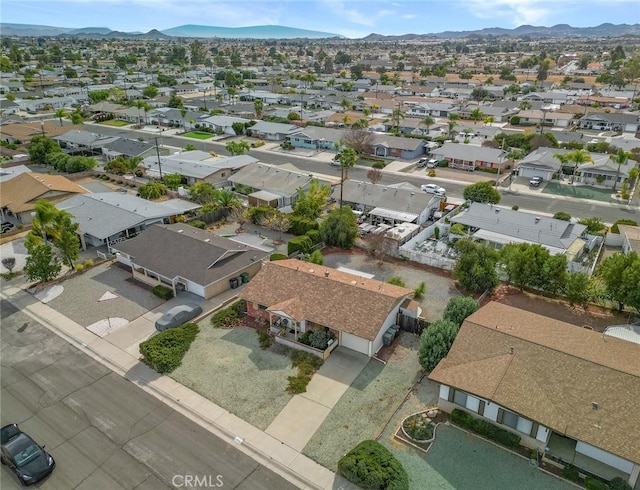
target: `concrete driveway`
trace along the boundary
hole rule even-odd
[[[370,360],[367,356],[343,347],[337,347],[319,370],[313,376],[305,393],[295,395],[270,425],[265,432],[300,452],[303,449],[338,401],[351,384]]]

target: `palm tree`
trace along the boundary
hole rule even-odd
[[[405,115],[404,114],[400,108],[398,108],[393,110],[392,117],[395,122],[396,122],[396,126],[395,128],[397,133],[399,131],[399,127],[400,119],[404,119]]]
[[[483,118],[484,114],[481,109],[477,106],[470,114],[471,118],[475,121],[475,124]]]
[[[259,99],[255,99],[254,102],[254,109],[256,116],[256,117],[261,118],[264,106],[263,100]]]
[[[561,153],[557,154],[554,154],[553,157],[559,160],[561,164],[561,172],[564,167],[568,164],[570,160],[569,153],[563,154],[565,153]]]
[[[431,126],[435,123],[435,119],[430,115],[426,115],[421,121],[426,127],[426,131],[428,135],[429,131],[429,130]]]
[[[519,108],[522,110],[526,110],[531,109],[532,105],[530,101],[528,100],[524,100],[519,104]]]
[[[340,164],[341,169],[340,208],[343,204],[343,186],[344,182],[348,177],[348,170],[356,165],[357,158],[357,154],[354,149],[349,147],[344,147],[338,155],[338,160]]]
[[[62,119],[63,117],[67,117],[68,116],[67,112],[63,109],[57,109],[55,112],[55,117],[58,117],[59,119],[60,124],[61,128],[63,126]]]
[[[578,149],[567,154],[569,160],[575,163],[571,181],[571,185],[574,182],[577,169],[580,165],[584,163],[589,162],[593,163],[593,160],[588,151]]]
[[[452,141],[453,141],[453,137],[455,133],[454,129],[458,124],[457,122],[459,118],[459,115],[455,113],[450,113],[448,117],[448,134],[451,140]]]
[[[347,115],[345,114],[342,119],[342,122],[345,124],[343,125],[347,125],[351,122],[351,118]]]
[[[633,157],[633,153],[622,150],[624,149],[619,149],[616,153],[609,155],[609,159],[613,161],[617,165],[617,169],[616,176],[614,182],[613,191],[615,192],[620,173],[621,166],[626,164],[629,159]]]
[[[485,125],[489,125],[496,121],[494,116],[488,116],[483,118],[483,122]]]
[[[371,110],[367,108],[364,108],[362,111],[363,115],[366,117],[370,117],[371,115]]]

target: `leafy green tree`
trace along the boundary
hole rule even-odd
[[[425,371],[429,372],[433,370],[437,365],[448,353],[459,331],[460,326],[450,320],[440,319],[432,323],[421,333],[418,355],[420,364]]]
[[[584,218],[579,220],[578,223],[587,226],[586,232],[593,235],[601,234],[606,228],[606,226],[603,222],[601,218],[597,217],[593,217],[591,218]]]
[[[564,288],[564,294],[572,307],[575,304],[585,307],[593,298],[593,283],[589,275],[583,272],[566,273]]]
[[[232,128],[234,131],[236,135],[240,135],[244,134],[245,130],[245,124],[241,122],[236,122],[232,123]]]
[[[78,224],[72,221],[72,215],[63,210],[59,210],[49,201],[43,199],[36,201],[34,216],[32,220],[32,228],[26,237],[25,246],[29,251],[41,245],[49,244],[53,245],[67,267],[73,267],[73,261],[77,260],[79,254],[80,244],[78,233]]]
[[[167,106],[173,108],[184,108],[183,103],[181,98],[174,94],[171,94],[168,103],[167,101]]]
[[[23,271],[29,281],[37,280],[40,282],[45,283],[57,277],[61,270],[61,264],[59,260],[54,254],[51,246],[44,243],[33,247],[29,251]]]
[[[443,320],[448,320],[459,326],[461,326],[465,319],[479,309],[479,303],[471,297],[461,297],[454,297],[449,300],[443,315]]]
[[[33,164],[46,165],[48,164],[48,155],[55,153],[62,153],[61,149],[56,141],[43,135],[36,135],[31,140],[27,148],[30,160]]]
[[[478,107],[477,106],[470,114],[471,119],[475,121],[476,124],[483,119],[484,115],[483,111]]]
[[[110,93],[108,89],[103,89],[99,90],[89,91],[88,96],[92,103],[95,104],[102,101],[106,101],[109,97]]]
[[[300,188],[297,189],[297,197],[293,209],[294,216],[301,216],[311,220],[314,220],[320,217],[323,207],[326,203],[331,191],[330,187],[321,183],[315,178],[310,181],[309,187],[306,191]]]
[[[150,200],[157,199],[165,195],[167,191],[167,187],[163,183],[157,182],[148,182],[148,183],[141,185],[138,190],[141,198]]]
[[[344,207],[333,210],[322,223],[320,229],[323,240],[328,246],[335,246],[348,249],[354,247],[358,231],[357,224],[352,211],[349,207]]]
[[[264,108],[264,104],[262,100],[258,99],[254,99],[254,111],[256,115],[257,118],[261,118],[263,113]]]
[[[150,86],[145,87],[142,92],[143,96],[149,99],[152,99],[158,96],[159,90],[158,92],[158,88],[152,85],[148,85]]]
[[[200,204],[205,204],[214,200],[215,192],[215,187],[211,183],[205,182],[196,182],[189,190],[189,194],[192,200]]]
[[[463,193],[463,198],[468,201],[492,204],[497,204],[501,201],[501,196],[498,190],[494,188],[492,182],[478,182],[464,188]]]
[[[545,261],[541,271],[540,270],[541,284],[540,288],[546,292],[555,295],[562,291],[565,287],[567,274],[567,262],[564,255],[550,255]]]
[[[338,472],[351,482],[355,484],[360,488],[370,489],[409,490],[409,480],[406,471],[402,465],[384,445],[374,440],[364,440],[339,460],[338,465]]]
[[[549,257],[549,252],[541,246],[537,244],[520,243],[522,244],[509,244],[501,249],[499,261],[504,268],[510,282],[522,289],[526,287],[537,288],[541,288],[543,280],[541,274],[542,269],[546,261]]]
[[[179,174],[167,174],[163,176],[163,181],[167,188],[173,190],[177,190],[181,183],[182,179],[181,175]]]
[[[463,239],[456,242],[456,248],[460,253],[454,272],[456,278],[463,289],[472,292],[482,293],[486,290],[493,290],[499,282],[496,269],[498,258],[497,252],[487,244],[475,242],[469,239]]]
[[[640,256],[634,251],[627,254],[617,253],[608,257],[602,262],[597,271],[598,278],[603,282],[607,297],[613,301],[617,302],[621,311],[626,304],[640,312],[640,275]]]
[[[248,142],[244,140],[239,141],[231,141],[227,143],[225,147],[228,152],[232,155],[241,155],[250,150],[250,146]]]

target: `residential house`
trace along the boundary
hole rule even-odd
[[[334,150],[339,146],[342,139],[346,136],[347,132],[343,130],[326,128],[314,126],[309,126],[300,129],[289,136],[289,141],[293,147],[321,150]]]
[[[20,110],[20,106],[13,101],[6,99],[2,98],[0,101],[0,116],[5,116],[16,113]]]
[[[118,262],[130,267],[134,279],[151,286],[162,285],[172,289],[175,295],[179,295],[181,291],[187,291],[205,299],[209,299],[230,289],[232,279],[242,282],[260,272],[262,260],[269,256],[269,252],[207,232],[183,223],[177,223],[169,225],[153,225],[132,239],[119,243],[115,247]]]
[[[317,329],[333,332],[338,345],[351,349],[371,357],[375,356],[383,345],[383,337],[389,328],[399,323],[402,308],[419,308],[410,298],[411,290],[347,272],[294,259],[265,262],[261,270],[243,289],[239,295],[247,301],[247,314],[254,319],[261,319],[277,331],[276,325],[283,325],[281,333],[276,337],[276,341],[289,340],[292,347],[301,348],[297,341],[300,334]]]
[[[429,375],[430,379],[440,384],[438,406],[448,412],[459,409],[520,436],[522,445],[538,450],[546,458],[561,462],[607,480],[622,476],[633,488],[637,483],[640,471],[640,413],[635,407],[640,397],[640,345],[514,307],[493,302],[483,307],[465,320],[448,354]]]
[[[491,244],[496,248],[500,248],[508,244],[518,244],[522,243],[537,244],[548,250],[551,255],[565,255],[568,262],[579,259],[588,243],[586,235],[587,226],[580,224],[516,210],[499,206],[476,202],[472,202],[465,210],[450,218],[450,222],[462,224],[469,229],[469,235],[475,240],[479,240]]]
[[[546,181],[551,181],[553,176],[560,173],[562,164],[555,156],[559,154],[566,155],[571,151],[569,150],[543,147],[540,147],[524,157],[516,166],[519,175],[526,178],[541,177]]]
[[[102,153],[108,161],[118,157],[131,158],[139,157],[142,158],[156,153],[156,145],[151,142],[142,141],[126,138],[118,138],[101,145]]]
[[[157,157],[153,156],[146,157],[141,164],[148,176],[154,178],[160,178],[160,174],[166,175],[171,174],[179,174],[186,185],[192,185],[197,182],[207,182],[213,184],[225,184],[231,175],[246,166],[258,162],[255,158],[248,155],[240,155],[228,157],[212,157],[209,153],[197,150],[192,151],[184,151],[173,155]]]
[[[450,168],[461,168],[467,170],[474,170],[476,167],[501,169],[507,153],[501,149],[449,142],[445,142],[442,147],[432,150],[431,154],[436,158],[440,160],[448,160]]]
[[[271,141],[283,141],[294,133],[300,130],[298,126],[290,124],[277,123],[264,121],[258,121],[256,124],[250,127],[247,132],[253,137]]]
[[[413,159],[417,158],[425,153],[425,142],[419,138],[409,138],[394,136],[383,134],[373,134],[369,147],[369,154],[386,159]]]
[[[640,120],[637,114],[623,113],[589,113],[579,119],[579,128],[583,129],[599,131],[610,131],[635,133],[639,131],[640,127]]]
[[[2,140],[11,143],[27,145],[33,137],[43,135],[52,138],[60,135],[72,130],[82,128],[78,125],[60,125],[59,121],[48,120],[50,121],[25,122],[21,122],[2,125],[1,136]]]
[[[198,120],[201,126],[212,129],[217,133],[232,136],[236,136],[236,133],[232,126],[235,123],[247,124],[251,120],[242,118],[223,115],[217,115],[215,116],[210,116],[202,118]]]
[[[623,253],[627,254],[632,252],[636,252],[640,256],[640,227],[636,226],[626,225],[618,224],[619,232],[623,239],[622,246]]]
[[[63,176],[26,172],[4,182],[0,182],[0,214],[4,220],[8,214],[15,216],[19,222],[25,225],[31,223],[37,200],[43,199],[55,204],[73,195],[87,192],[87,190]]]
[[[570,127],[574,119],[573,114],[543,110],[531,109],[533,110],[522,110],[517,115],[520,121],[519,125],[537,125],[542,124],[545,126],[552,126],[562,128],[566,128]]]
[[[619,167],[608,155],[604,154],[590,153],[593,162],[588,162],[580,165],[576,170],[576,181],[584,184],[602,186],[609,188],[613,188],[615,186],[617,190],[620,190],[622,182],[629,177],[630,172],[638,163],[633,160],[627,160],[625,164]]]
[[[117,192],[101,192],[96,193],[77,195],[63,200],[55,204],[57,208],[69,212],[80,226],[78,231],[82,248],[106,246],[109,251],[113,245],[133,237],[151,225],[158,223],[167,223],[174,217],[199,208],[198,204],[178,199],[172,199],[158,203],[143,199],[127,193]]]
[[[449,103],[433,102],[425,102],[423,103],[418,103],[411,106],[406,112],[406,116],[417,117],[421,117],[423,118],[427,116],[448,118],[450,112],[455,110],[456,108],[453,104]]]
[[[393,226],[403,223],[414,223],[420,225],[424,224],[438,209],[442,199],[438,196],[427,193],[411,185],[400,185],[392,186],[347,179],[342,186],[336,186],[333,191],[332,198],[339,202],[341,195],[343,202],[349,205],[355,210],[369,215],[369,220],[373,225],[384,224]]]
[[[251,206],[267,205],[278,209],[293,205],[298,195],[298,189],[307,190],[311,182],[315,177],[311,174],[300,171],[291,166],[273,165],[262,163],[254,163],[244,167],[227,179],[233,184],[236,191],[246,195]],[[324,184],[330,184],[325,181],[320,181]]]
[[[64,149],[69,153],[98,154],[102,153],[102,149],[105,144],[112,143],[121,138],[117,136],[109,136],[91,132],[86,130],[78,130],[74,129],[66,132],[58,136],[52,138],[58,142],[59,146]]]

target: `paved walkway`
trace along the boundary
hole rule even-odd
[[[302,451],[335,405],[369,361],[367,356],[339,346],[334,351],[312,378],[305,393],[295,395],[265,431],[268,433],[297,451]]]
[[[281,475],[301,489],[327,489],[340,488],[342,479],[329,470],[302,455],[299,450],[287,444],[270,434],[263,432],[166,376],[159,375],[139,360],[138,343],[153,334],[155,318],[161,313],[154,310],[135,320],[125,327],[104,338],[100,337],[39,301],[24,290],[25,282],[19,278],[4,285],[0,297],[7,300],[28,315],[82,350],[95,359],[194,421],[222,439],[234,441],[240,450],[265,466]],[[233,296],[238,290],[234,291],[205,303],[207,308],[212,308]],[[315,396],[321,396],[322,388],[314,389]],[[329,391],[336,395],[339,390],[335,387]],[[326,371],[331,371],[331,362]],[[332,369],[342,369],[338,365]]]

